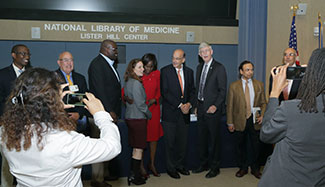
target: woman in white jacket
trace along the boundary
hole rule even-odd
[[[121,150],[120,137],[118,129],[112,121],[111,116],[105,111],[101,102],[90,93],[86,93],[87,99],[83,99],[89,112],[94,116],[94,120],[101,132],[99,139],[93,139],[80,134],[75,131],[75,124],[68,117],[63,108],[67,106],[62,103],[62,90],[57,75],[53,72],[40,68],[33,68],[25,71],[17,80],[5,106],[5,112],[2,117],[0,122],[1,128],[1,150],[9,165],[11,174],[16,177],[18,186],[67,186],[71,187],[82,186],[81,176],[81,165],[106,161],[111,159],[118,155]]]

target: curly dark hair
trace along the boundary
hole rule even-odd
[[[0,120],[0,124],[2,127],[2,139],[9,151],[14,149],[17,151],[21,151],[21,145],[23,145],[23,149],[26,150],[30,148],[31,144],[31,138],[36,135],[37,137],[37,145],[40,151],[43,149],[45,145],[42,141],[43,137],[52,130],[54,129],[70,131],[75,129],[75,125],[72,120],[69,119],[65,111],[61,97],[61,88],[59,83],[60,81],[56,73],[40,68],[30,68],[24,72],[16,79],[14,87],[6,102],[4,113]]]
[[[142,84],[142,82],[141,78],[136,75],[134,71],[134,69],[137,63],[142,62],[140,59],[132,59],[129,63],[125,72],[124,77],[125,82],[127,82],[129,78],[132,78],[137,80],[141,82]]]
[[[322,48],[314,50],[309,60],[308,66],[307,66],[305,74],[300,84],[297,96],[298,99],[301,99],[301,103],[298,105],[301,111],[309,112],[309,113],[313,112],[317,113],[318,111],[317,107],[316,98],[318,95],[322,94],[324,108],[323,106],[323,111],[325,114],[325,101],[324,97],[325,85],[325,48]]]

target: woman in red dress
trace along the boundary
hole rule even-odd
[[[157,143],[160,137],[163,136],[163,130],[160,121],[160,105],[159,101],[160,97],[160,73],[157,69],[157,61],[155,55],[150,53],[146,53],[142,58],[142,61],[144,65],[144,73],[142,79],[143,84],[147,98],[146,102],[152,115],[152,119],[148,120],[147,127],[147,141],[150,145],[150,161],[148,165],[148,169],[153,173],[153,175],[158,177],[161,175],[157,171],[154,163],[157,146]],[[146,175],[145,170],[142,163],[142,175]]]

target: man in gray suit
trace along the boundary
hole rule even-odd
[[[200,167],[192,171],[194,173],[200,173],[210,169],[210,170],[205,177],[210,178],[217,176],[220,172],[219,167],[220,167],[219,148],[219,131],[219,121],[225,106],[225,102],[227,86],[227,78],[224,66],[212,58],[213,51],[212,48],[208,43],[204,42],[199,45],[199,55],[204,61],[197,66],[196,76],[197,104],[198,130],[200,160]],[[209,146],[211,149],[209,157]]]
[[[301,82],[298,92],[297,99],[293,100],[282,101],[280,107],[278,104],[278,99],[283,89],[288,83],[286,80],[286,70],[289,65],[281,66],[277,68],[277,74],[274,74],[275,67],[272,70],[273,84],[268,105],[264,116],[260,133],[260,139],[266,143],[276,144],[273,154],[269,157],[263,172],[263,174],[258,186],[263,187],[285,186],[286,187],[325,186],[325,120],[325,78],[324,74],[325,70],[325,48],[315,49],[310,58],[306,72]]]

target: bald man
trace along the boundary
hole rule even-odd
[[[185,166],[185,161],[187,142],[188,129],[190,121],[190,109],[195,101],[195,92],[193,70],[185,66],[185,52],[181,49],[176,49],[173,54],[172,59],[172,64],[166,66],[161,69],[161,85],[162,107],[162,122],[164,133],[166,155],[167,173],[171,178],[179,179],[180,177],[179,172],[183,175],[190,175],[189,170]]]
[[[96,97],[100,99],[103,104],[106,111],[110,113],[111,117],[113,118],[113,122],[117,124],[119,118],[121,113],[121,81],[118,72],[114,66],[117,62],[118,53],[118,49],[117,45],[114,41],[110,40],[103,40],[100,47],[99,55],[92,60],[90,64],[88,69],[89,85],[89,89]],[[98,164],[93,164],[93,174],[91,184],[93,186],[112,186],[106,181],[114,180],[118,180],[119,170],[119,163],[116,157],[108,162],[104,162],[104,165]],[[91,133],[93,137],[99,136],[99,130],[95,125],[91,125]]]
[[[301,80],[288,80],[289,83],[286,89],[288,89],[287,90],[281,93],[279,97],[279,103],[284,100],[289,100],[294,99],[296,98]],[[295,67],[300,65],[296,65],[296,61],[297,53],[295,49],[291,48],[288,48],[284,50],[283,54],[283,58],[282,63],[285,64],[289,64],[290,67]],[[269,87],[269,93],[272,89],[272,86],[273,80],[272,76],[270,76]],[[287,93],[284,93],[285,92]]]
[[[86,80],[84,76],[74,71],[74,61],[73,57],[71,53],[67,51],[60,53],[57,63],[59,67],[60,68],[56,70],[56,73],[60,76],[63,81],[63,83],[69,83],[70,86],[74,86],[74,90],[70,90],[76,93],[84,93],[88,90]],[[86,121],[85,117],[86,111],[83,107],[76,107],[71,109],[67,109],[70,118],[74,120],[78,125],[77,127],[77,131],[81,132],[84,128],[83,129],[82,125],[86,126]],[[68,89],[68,86],[67,88],[64,89]]]

